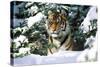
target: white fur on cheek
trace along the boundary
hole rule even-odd
[[[51,34],[52,37],[58,37],[58,35],[56,34]]]

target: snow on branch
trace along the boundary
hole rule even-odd
[[[27,23],[28,27],[30,27],[36,23],[37,22],[41,21],[42,19],[43,17],[44,19],[44,15],[40,12],[38,14],[32,17],[30,17],[25,20],[29,21]]]
[[[91,7],[88,13],[87,14],[86,18],[85,18],[80,27],[83,31],[83,33],[89,34],[93,33],[93,29],[94,31],[95,29],[96,31],[95,31],[96,33],[96,35],[96,36],[91,35],[91,36],[87,38],[85,44],[84,45],[85,49],[80,55],[78,58],[78,61],[82,62],[89,61],[96,61],[97,59],[97,37],[98,37],[96,28],[97,26],[93,28],[91,24],[91,21],[97,19],[97,8],[95,7]],[[92,32],[91,33],[91,31],[92,31]]]
[[[95,29],[95,26],[93,29],[92,24],[92,22],[90,21],[97,20],[97,16],[98,18],[97,13],[97,8],[95,7],[91,7],[84,20],[81,24],[80,29],[82,29],[84,34],[85,33],[86,33],[90,31],[91,30]],[[96,24],[96,23],[95,22],[95,24]]]

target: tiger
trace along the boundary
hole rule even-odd
[[[66,17],[66,12],[64,11],[59,12],[55,11],[55,12],[51,10],[49,10],[48,13],[46,23],[45,27],[46,25],[46,29],[48,34],[48,40],[49,44],[48,42],[49,46],[53,46],[52,47],[47,49],[48,54],[47,52],[48,55],[51,54],[61,51],[68,51],[66,50],[70,51],[74,51],[75,50],[74,47],[75,49],[74,45],[75,43],[72,37],[72,36],[70,28],[69,23]]]

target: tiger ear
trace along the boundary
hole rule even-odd
[[[68,15],[68,11],[62,10],[61,9],[61,14],[67,17]]]
[[[49,15],[53,13],[50,9],[48,12],[48,16]]]

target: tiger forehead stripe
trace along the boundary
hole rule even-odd
[[[59,16],[56,14],[52,14],[48,16],[48,19],[52,20],[56,20]]]

